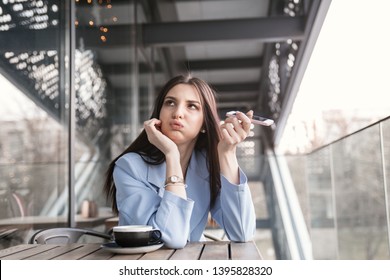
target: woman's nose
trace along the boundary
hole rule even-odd
[[[184,114],[184,110],[182,106],[177,106],[173,112],[173,118],[174,118],[177,119],[175,118],[179,119],[183,118]]]

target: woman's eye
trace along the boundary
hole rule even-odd
[[[189,108],[195,110],[199,108],[195,105],[195,104],[191,104],[190,103]]]
[[[174,106],[174,101],[170,100],[166,100],[168,101],[165,101],[165,104],[168,106]]]

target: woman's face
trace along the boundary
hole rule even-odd
[[[178,145],[193,143],[195,143],[198,135],[203,126],[204,118],[204,114],[203,109],[199,95],[194,86],[185,84],[178,84],[171,89],[166,95],[161,109],[159,118],[161,121],[161,131],[168,137]]]

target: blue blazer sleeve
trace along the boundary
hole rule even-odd
[[[148,167],[138,154],[127,154],[117,160],[113,175],[117,193],[116,192],[117,205],[119,212],[119,225],[125,225],[136,224],[151,225],[162,232],[162,238],[166,246],[172,248],[183,248],[186,244],[190,229],[190,219],[194,202],[190,200],[186,200],[179,197],[168,191],[165,191],[147,181],[147,175]]]
[[[221,177],[221,191],[214,206],[211,210],[211,214],[214,220],[218,223],[220,227],[224,229],[228,238],[232,241],[239,242],[246,242],[253,239],[256,228],[256,216],[250,190],[247,182],[247,178],[244,172],[240,168],[240,184],[238,185],[231,184],[222,174]]]

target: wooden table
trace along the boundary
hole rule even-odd
[[[79,243],[64,245],[44,244],[46,245],[34,244],[23,244],[8,248],[0,251],[0,260],[49,260],[53,259],[58,260],[100,260],[104,259],[117,260],[260,260],[262,258],[254,242],[240,243],[235,243],[224,241],[213,241],[211,242],[203,242],[189,243],[185,248],[176,250],[163,247],[155,251],[143,254],[133,254],[129,255],[121,254],[115,254],[107,251],[101,248],[101,244],[79,244]]]

